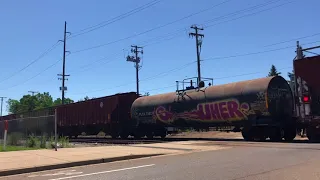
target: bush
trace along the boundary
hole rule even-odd
[[[15,146],[19,145],[19,141],[22,140],[23,136],[23,134],[18,132],[15,132],[8,134],[7,140],[7,144],[10,145]]]
[[[59,142],[62,148],[70,147],[69,139],[66,137],[60,137]]]
[[[39,147],[37,146],[41,144],[39,139],[35,136],[34,135],[30,135],[27,141],[27,147],[33,148],[37,147]]]
[[[42,135],[44,136],[41,136],[40,143],[40,148],[46,148],[46,143],[47,139],[46,135]]]

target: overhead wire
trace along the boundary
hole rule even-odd
[[[264,3],[259,4],[251,7],[239,10],[235,12],[230,13],[223,15],[217,17],[209,20],[203,21],[205,22],[201,24],[209,24],[209,23],[217,21],[234,16],[236,16],[243,13],[244,12],[249,12],[257,9],[263,7],[265,7],[271,4],[278,2],[282,0],[272,0]],[[165,41],[173,39],[178,37],[180,36],[176,36],[184,31],[186,31],[187,27],[174,31],[176,32],[169,33],[165,35],[156,37],[146,41],[152,41],[155,39],[163,38],[162,39],[162,40],[155,43],[153,44],[157,44],[161,42],[161,41]],[[278,7],[273,7],[266,10],[264,10],[257,12],[249,14],[229,20],[214,24],[215,25],[210,25],[209,27],[216,25],[225,23],[247,17],[261,13],[275,8],[279,7],[281,6],[276,6]],[[170,38],[165,38],[169,36],[174,36]],[[145,40],[142,44],[146,42]],[[280,5],[283,6],[283,4]]]
[[[249,53],[243,54],[234,55],[230,56],[221,57],[215,58],[217,57],[211,58],[206,58],[201,61],[210,60],[223,59],[239,57],[243,56],[247,56],[259,54],[282,50],[295,47],[296,46],[286,46],[288,47],[273,49],[274,50],[261,51]],[[175,68],[165,72],[161,73],[160,73],[157,75],[146,78],[139,81],[140,82],[156,79],[160,77],[163,77],[163,75],[167,75],[172,72],[177,71],[177,69],[181,69],[180,70],[196,62],[194,61],[183,65],[183,68]],[[84,92],[82,93],[77,93],[73,95],[85,94],[102,91],[109,89],[112,89],[129,85],[135,83],[135,81],[131,81],[133,82],[123,84],[121,85],[110,88],[105,88],[97,90]],[[319,43],[320,41],[316,41],[312,42],[303,44],[301,45],[306,45],[315,43]]]
[[[172,39],[174,38],[169,38],[169,40]],[[273,1],[268,1],[271,2],[275,2]],[[157,43],[159,43],[158,41]],[[288,46],[287,48],[289,48]],[[261,6],[261,5],[260,4],[260,6]],[[252,7],[251,6],[251,8],[252,8]],[[265,10],[264,9],[264,11],[265,11]],[[247,16],[247,15],[246,14],[246,16]],[[148,44],[148,46],[149,46],[149,45]],[[290,46],[290,48],[291,48],[291,47]],[[215,57],[215,59],[216,59],[216,58]]]
[[[117,40],[102,44],[98,45],[83,49],[79,50],[73,51],[73,53],[77,53],[90,50],[93,49],[99,48],[104,46],[112,44],[125,40],[142,35],[155,30],[165,27],[169,25],[173,24],[191,17],[207,11],[213,8],[224,4],[233,0],[226,0],[221,3],[219,3],[204,9],[188,15],[178,19],[164,24],[147,30],[139,33],[137,34],[131,35]]]
[[[31,80],[35,78],[41,74],[54,66],[59,62],[62,60],[60,58],[59,60],[55,62],[43,70],[37,74],[33,76],[32,77],[27,79],[28,80],[25,80],[21,83],[19,83],[4,89],[0,89],[1,90],[7,90],[12,88],[15,87],[22,85]]]
[[[246,17],[251,16],[267,11],[283,6],[294,2],[294,0],[292,1],[288,1],[290,2],[283,3],[279,5],[268,8],[260,11],[248,14],[235,18],[221,22],[209,25],[206,25],[205,28],[207,28],[215,26],[219,24],[220,24],[236,20]]]
[[[44,52],[37,58],[32,61],[28,64],[17,71],[13,73],[9,76],[0,81],[0,83],[5,81],[15,76],[23,71],[32,65],[37,62],[44,57],[50,52],[53,50],[59,45],[60,41],[58,41],[54,44],[48,49]]]
[[[117,16],[113,18],[102,22],[96,25],[91,26],[87,28],[81,30],[75,33],[76,34],[71,36],[67,39],[70,39],[81,35],[86,34],[93,31],[101,28],[111,24],[125,18],[129,16],[137,13],[154,5],[160,2],[162,0],[154,0],[150,2],[136,8],[127,12]]]
[[[213,60],[226,59],[238,57],[254,55],[259,54],[267,53],[277,51],[288,49],[296,47],[297,46],[288,46],[286,47],[273,49],[269,50],[254,52],[242,54],[238,54],[234,55],[221,57],[216,57],[204,58],[200,61],[209,61]],[[307,43],[305,43],[301,45],[306,45],[310,44],[319,43],[320,41],[315,41]]]
[[[229,76],[227,76],[215,78],[212,79],[215,80],[226,79],[231,78],[250,75],[265,73],[260,71],[259,72],[255,72],[249,73],[240,74]],[[158,90],[168,89],[169,88],[176,87],[176,85],[171,85],[169,86],[158,88],[151,89],[142,91],[143,92],[150,92]],[[278,70],[282,70],[291,68],[293,67],[287,67],[283,68],[279,68]]]

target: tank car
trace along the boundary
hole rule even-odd
[[[191,89],[156,95],[139,97],[133,103],[131,109],[131,115],[137,124],[137,129],[136,136],[142,136],[146,135],[150,137],[157,136],[166,137],[166,127],[203,127],[232,126],[237,127],[242,133],[244,140],[265,140],[268,138],[273,141],[278,141],[283,140],[290,141],[294,139],[296,135],[296,120],[292,118],[293,112],[293,97],[291,89],[286,80],[280,76],[274,76],[226,84]]]

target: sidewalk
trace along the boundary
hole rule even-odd
[[[9,152],[0,152],[0,176],[2,176],[46,170],[76,166],[107,162],[131,159],[152,156],[196,151],[211,150],[218,150],[224,148],[219,146],[200,146],[193,142],[172,142],[168,143],[143,144],[123,146],[108,146],[92,147],[70,148],[66,148],[58,149],[58,151],[50,150],[33,150]]]

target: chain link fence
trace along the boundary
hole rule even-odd
[[[36,114],[22,114],[18,115],[13,119],[8,118],[8,120],[4,119],[0,122],[0,130],[1,148],[5,147],[4,146],[5,127],[6,125],[5,121],[7,121],[7,128],[6,145],[6,149],[15,148],[54,148],[55,136],[55,117],[54,113],[52,113],[48,112],[44,112]],[[16,117],[19,116],[19,118]]]

